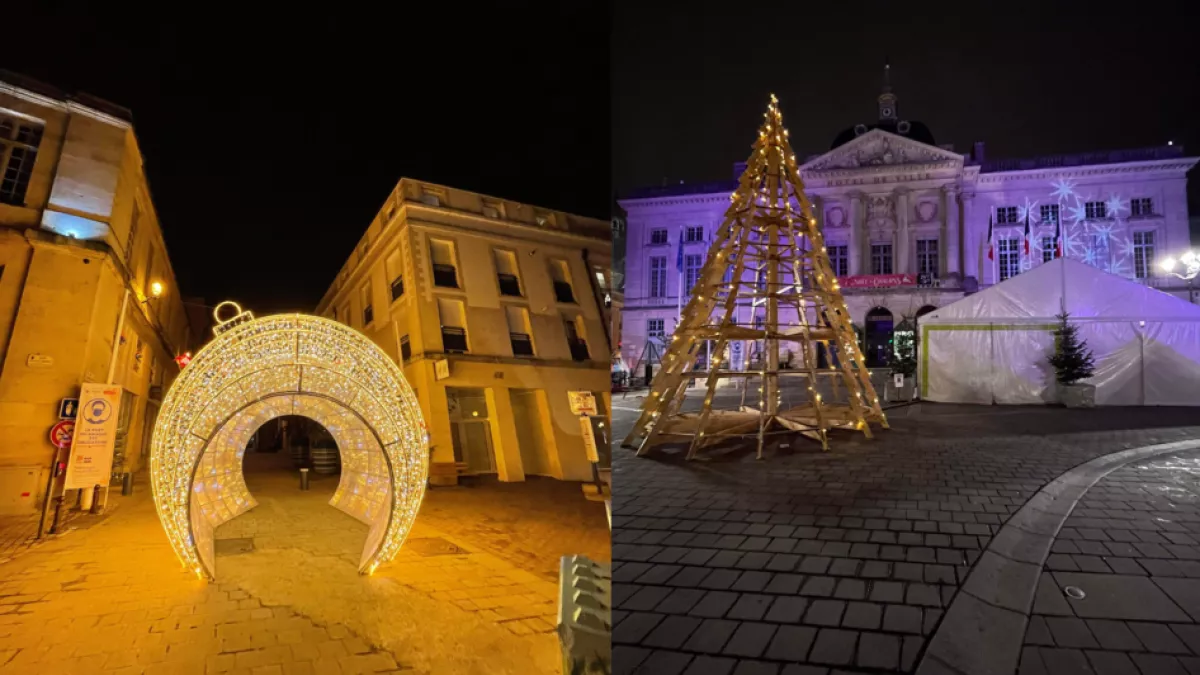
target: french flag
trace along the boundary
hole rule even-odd
[[[1024,254],[1027,258],[1030,254],[1030,225],[1028,211],[1025,222],[1024,235]]]
[[[993,226],[993,220],[991,216],[989,216],[989,226],[987,240],[988,245],[987,254],[987,258],[990,260],[994,260]]]

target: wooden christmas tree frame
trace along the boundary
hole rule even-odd
[[[835,275],[803,185],[776,99],[773,95],[753,151],[709,252],[647,395],[639,419],[622,445],[637,448],[640,457],[657,444],[691,440],[687,458],[693,459],[701,447],[734,437],[757,439],[757,456],[762,459],[765,437],[798,432],[819,442],[826,451],[830,429],[858,430],[871,439],[871,422],[889,427],[872,384]],[[758,367],[753,370],[720,369],[725,348],[735,341],[754,341],[762,345]],[[741,401],[736,410],[713,410],[719,381],[733,378],[743,380]],[[780,378],[801,378],[801,401],[784,410]],[[780,368],[779,343],[797,345],[799,368]],[[700,410],[683,411],[692,381],[705,383]],[[762,323],[738,324],[736,308],[750,306],[756,318],[762,313]],[[697,359],[712,346],[706,372],[695,370]],[[757,406],[745,404],[755,380],[759,383]],[[823,349],[827,364],[819,366],[818,349]]]

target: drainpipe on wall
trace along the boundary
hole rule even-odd
[[[599,310],[601,315],[601,320],[606,346],[606,362],[612,359],[612,350],[609,321],[605,320],[605,312],[604,299],[596,282],[594,271],[591,266],[589,260],[589,250],[585,247],[582,251],[582,259],[585,264],[590,285]]]

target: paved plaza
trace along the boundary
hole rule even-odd
[[[1143,408],[1079,410],[1037,407],[983,407],[919,404],[890,409],[891,428],[872,441],[844,434],[823,454],[815,443],[793,438],[770,444],[764,461],[737,444],[708,451],[702,461],[686,462],[677,446],[637,459],[629,449],[614,448],[614,673],[818,674],[903,672],[936,673],[1200,673],[1194,614],[1200,606],[1197,552],[1200,441],[1200,421],[1192,410]],[[636,418],[637,399],[614,399],[614,433],[620,440]],[[1157,444],[1178,450],[1118,466],[1110,454]],[[1086,596],[1079,601],[1064,595],[1065,586],[1079,586]]]
[[[310,491],[302,492],[285,456],[248,456],[245,476],[259,506],[217,529],[217,583],[203,582],[183,571],[165,539],[145,482],[103,522],[36,547],[0,566],[0,673],[230,673],[262,675],[292,673],[551,673],[562,668],[556,633],[557,583],[552,573],[561,554],[578,553],[608,560],[608,529],[604,505],[585,501],[578,484],[481,485],[429,490],[411,536],[395,561],[366,578],[355,571],[368,528],[328,505],[337,477],[314,477]],[[526,540],[520,534],[526,526],[533,535]]]

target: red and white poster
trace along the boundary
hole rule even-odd
[[[884,275],[862,275],[839,277],[838,282],[841,288],[889,288],[915,285],[917,280],[916,275],[912,274],[888,274]]]
[[[65,481],[64,489],[86,489],[99,485],[106,486],[110,483],[122,388],[115,385],[87,383],[81,385],[79,400],[80,404],[72,441]]]

